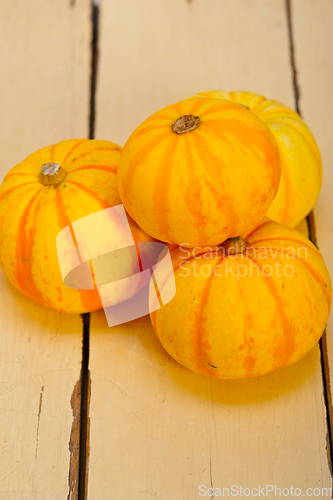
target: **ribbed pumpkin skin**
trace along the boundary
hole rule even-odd
[[[295,230],[278,224],[266,218],[259,226],[243,238],[249,243],[247,255],[223,256],[222,249],[216,254],[207,254],[208,249],[196,249],[194,259],[178,246],[170,247],[176,283],[176,295],[169,303],[151,314],[154,329],[164,348],[177,361],[189,369],[204,375],[221,378],[241,378],[261,375],[297,361],[314,346],[322,334],[330,311],[332,292],[329,274],[321,255],[311,242]],[[167,295],[171,280],[167,279],[165,286],[159,293]],[[241,266],[238,273],[246,276],[237,278],[236,265]],[[217,267],[216,272],[219,276],[209,272],[219,265],[228,267]],[[294,266],[294,275],[289,276],[292,269],[283,266]],[[250,271],[256,263],[259,267],[259,271],[255,268]],[[233,265],[234,277],[229,269]]]
[[[19,291],[35,302],[62,312],[79,313],[94,311],[103,307],[97,290],[77,290],[66,287],[63,283],[58,262],[56,243],[56,235],[65,227],[76,220],[103,209],[121,204],[117,188],[116,171],[121,149],[118,145],[107,141],[78,139],[64,141],[39,150],[17,165],[8,172],[0,188],[0,265],[10,281]],[[44,186],[37,179],[43,163],[58,162],[68,175],[58,186]],[[133,236],[136,241],[151,241],[154,240],[147,235],[129,218]]]
[[[121,198],[126,209],[136,222],[149,234],[162,241],[192,246],[208,244],[218,244],[226,239],[243,233],[262,219],[277,192],[280,179],[280,163],[278,150],[274,138],[263,123],[246,109],[225,100],[194,98],[168,106],[153,114],[136,129],[125,144],[118,167],[118,185]],[[172,131],[171,126],[182,115],[200,116],[201,124],[197,129],[178,135]]]
[[[298,225],[304,217],[308,215],[315,205],[322,183],[322,164],[319,150],[311,131],[296,112],[277,101],[267,99],[260,95],[248,92],[238,92],[213,91],[199,93],[198,96],[209,98],[219,98],[228,100],[248,107],[252,113],[265,123],[273,135],[279,148],[281,163],[281,180],[278,192],[266,215],[279,223],[292,227]]]

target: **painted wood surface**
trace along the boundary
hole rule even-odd
[[[314,212],[317,243],[319,249],[323,255],[331,276],[333,278],[333,215],[332,204],[333,182],[333,155],[332,144],[333,122],[333,59],[332,55],[333,35],[332,29],[333,17],[333,5],[331,1],[327,0],[320,2],[293,0],[291,6],[293,25],[295,59],[300,97],[299,104],[302,115],[313,131],[321,152],[323,164],[323,185]],[[326,336],[328,360],[333,363],[333,317],[331,313],[328,323]],[[333,385],[333,372],[331,368],[328,377],[331,389]],[[333,418],[332,406],[330,405],[331,418]]]
[[[77,500],[80,391],[81,345],[82,341],[82,318],[78,315],[59,314],[31,302],[14,289],[0,269],[0,294],[2,303],[0,319],[0,500]],[[37,149],[72,137],[88,137],[90,66],[90,5],[89,0],[45,2],[38,0],[13,2],[1,1],[0,6],[0,53],[1,81],[0,104],[1,114],[0,129],[1,149],[0,182],[9,169]]]
[[[261,485],[275,485],[280,488],[301,488],[304,495],[307,488],[332,487],[326,450],[327,428],[319,350],[318,345],[298,363],[260,378],[241,381],[218,381],[194,374],[174,362],[162,349],[146,316],[129,324],[108,329],[103,310],[92,314],[90,333],[90,372],[91,376],[90,443],[88,498],[101,500],[125,496],[130,499],[143,500],[151,497],[163,499],[199,498],[199,486],[229,488],[233,485],[252,488]],[[228,90],[250,90],[281,101],[292,108],[295,104],[285,2],[278,0],[268,2],[253,0],[210,0],[208,9],[205,0],[156,2],[152,0],[113,2],[101,0],[96,137],[123,144],[134,128],[152,112],[197,91],[221,88]],[[309,101],[309,109],[316,105]],[[328,493],[320,498],[331,498]]]

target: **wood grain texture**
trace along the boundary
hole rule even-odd
[[[79,315],[59,314],[31,302],[14,289],[0,269],[0,294],[1,298],[0,329],[0,500],[77,500],[80,399],[80,384],[82,320]],[[0,99],[1,118],[0,125],[1,150],[0,183],[9,169],[37,149],[72,137],[86,137],[88,132],[90,61],[90,1],[80,0],[72,7],[69,0],[59,0],[50,3],[39,0],[0,3],[0,64],[2,73]]]
[[[108,498],[111,491],[116,497],[126,493],[127,498],[143,500],[151,495],[161,499],[197,498],[200,485],[219,487],[241,486],[250,488],[265,484],[272,484],[282,488],[290,484],[300,488],[330,486],[325,446],[325,426],[318,349],[314,349],[297,364],[260,378],[240,381],[223,381],[199,376],[185,369],[172,360],[161,347],[153,331],[147,316],[128,325],[116,327],[108,330],[101,311],[93,315],[91,346],[91,363],[92,381],[89,484],[89,498]]]
[[[90,352],[91,392],[91,417],[88,498],[106,499],[123,495],[132,500],[199,498],[199,485],[227,488],[236,485],[250,488],[268,484],[283,488],[292,485],[301,489],[332,486],[326,451],[327,430],[318,345],[298,363],[260,378],[240,381],[222,381],[196,375],[177,364],[162,349],[153,331],[148,316],[128,324],[108,329],[103,310],[92,314]],[[250,90],[281,101],[293,108],[294,102],[285,3],[279,0],[266,1],[248,0],[210,0],[208,9],[205,0],[157,2],[150,0],[128,0],[121,3],[102,1],[100,21],[100,59],[97,100],[97,136],[123,144],[135,127],[155,110],[198,91],[220,88],[227,90]]]
[[[332,203],[333,181],[333,157],[332,142],[333,120],[333,55],[332,51],[333,39],[332,25],[333,21],[333,3],[329,0],[318,1],[304,0],[291,0],[291,13],[293,28],[294,48],[295,60],[300,97],[300,108],[304,119],[313,132],[321,152],[323,164],[323,185],[314,212],[315,225],[317,244],[324,258],[332,279],[333,277],[333,216]],[[327,350],[328,361],[332,364],[333,360],[333,343],[332,339],[333,327],[333,318],[331,313],[327,326],[325,343]],[[333,385],[333,373],[326,364],[330,395]],[[330,405],[331,420],[333,424],[333,409]]]
[[[90,47],[90,0],[79,0],[72,6],[70,0],[57,0],[51,3],[40,0],[18,0],[14,2],[0,1],[0,13],[1,25],[0,36],[1,44],[0,61],[2,76],[0,83],[1,117],[0,127],[1,141],[6,147],[2,154],[0,181],[10,168],[36,150],[62,140],[80,137],[87,137],[89,122]]]
[[[110,140],[123,145],[130,134],[141,122],[156,110],[200,91],[217,89],[232,90],[245,90],[261,93],[268,98],[280,99],[286,105],[293,106],[292,76],[289,62],[287,30],[284,1],[278,0],[271,2],[245,0],[209,0],[209,8],[204,0],[183,1],[173,0],[158,5],[154,0],[137,1],[126,0],[118,4],[102,0],[100,8],[100,51],[97,92],[96,137]]]

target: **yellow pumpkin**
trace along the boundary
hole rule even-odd
[[[176,296],[167,304],[168,295],[172,296],[173,281],[161,261],[158,268],[160,280],[165,283],[159,290],[162,300],[166,305],[158,309],[151,294],[150,307],[152,323],[157,336],[168,353],[177,361],[189,369],[204,375],[221,378],[240,378],[260,375],[295,362],[311,349],[321,336],[325,327],[331,306],[332,290],[329,274],[321,255],[314,245],[296,230],[288,228],[266,218],[249,233],[238,239],[227,240],[222,246],[187,249],[177,246],[170,246],[176,285]]]
[[[118,186],[121,199],[126,209],[136,222],[149,234],[162,241],[192,246],[218,243],[228,238],[242,234],[262,219],[276,194],[280,180],[280,160],[277,146],[272,135],[263,122],[246,109],[226,100],[194,98],[168,106],[153,114],[134,131],[125,144],[118,167]]]
[[[308,127],[296,112],[279,102],[267,99],[260,95],[248,92],[227,92],[219,91],[202,92],[196,95],[203,97],[226,99],[234,103],[245,106],[268,127],[275,139],[279,149],[281,161],[281,180],[278,192],[266,215],[279,223],[292,227],[297,226],[303,218],[307,216],[314,207],[321,188],[322,180],[322,165],[320,153],[314,137]]]
[[[76,289],[65,286],[62,279],[57,255],[56,238],[61,230],[73,222],[103,209],[121,204],[117,188],[116,172],[121,150],[120,146],[108,141],[79,139],[65,141],[39,150],[17,165],[8,172],[0,188],[0,265],[10,281],[18,290],[33,301],[56,310],[71,313],[80,313],[94,311],[103,307],[97,289]],[[135,241],[154,241],[129,217],[130,228]],[[130,296],[134,294],[136,290],[130,290]],[[54,175],[50,174],[54,166]]]

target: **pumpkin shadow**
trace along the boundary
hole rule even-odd
[[[213,378],[197,374],[177,363],[164,349],[160,343],[152,327],[149,315],[116,327],[109,328],[103,311],[95,311],[92,317],[92,326],[97,326],[99,331],[106,333],[106,328],[111,335],[113,330],[118,334],[135,337],[149,353],[150,362],[155,361],[158,378],[164,377],[168,379],[168,383],[174,384],[176,391],[191,393],[203,401],[217,403],[223,405],[260,403],[293,394],[296,389],[306,382],[313,385],[316,373],[320,368],[320,356],[318,344],[298,362],[283,368],[278,369],[260,377],[254,377],[243,379],[230,380]]]
[[[56,332],[62,334],[77,334],[82,335],[82,319],[80,314],[61,313],[52,309],[39,304],[31,300],[17,290],[7,278],[0,268],[0,285],[2,292],[2,307],[9,311],[9,315],[15,322],[15,317],[20,325],[25,324],[29,324],[29,329],[25,330],[30,337],[34,335],[34,324],[40,325],[43,329],[44,336],[52,335]]]
[[[157,338],[152,327],[149,316],[145,316],[122,325],[110,328],[107,323],[104,310],[92,312],[92,327],[97,326],[100,331],[112,334],[113,330],[119,333],[136,337],[150,356],[163,371],[169,382],[173,383],[178,390],[191,393],[202,400],[227,405],[257,403],[271,400],[287,394],[291,394],[306,381],[312,383],[315,376],[315,372],[320,369],[320,358],[318,344],[298,362],[260,377],[253,377],[245,379],[231,380],[218,379],[197,374],[177,363],[164,349]],[[78,314],[60,313],[31,301],[17,290],[1,272],[0,279],[7,282],[2,284],[2,288],[6,287],[9,297],[3,301],[3,307],[12,309],[11,317],[19,317],[20,323],[29,322],[29,335],[33,335],[33,323],[37,323],[43,327],[43,336],[52,335],[54,331],[63,334],[77,334],[82,335],[82,317]]]

